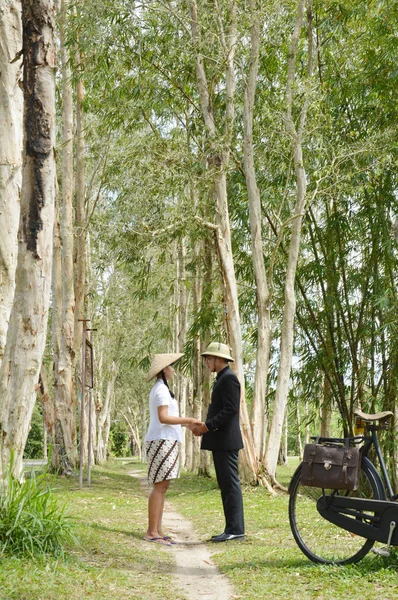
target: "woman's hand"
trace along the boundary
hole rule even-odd
[[[186,427],[191,431],[193,431],[194,428],[201,423],[199,420],[192,418],[187,418],[187,420]]]

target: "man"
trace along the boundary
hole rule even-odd
[[[207,368],[217,374],[213,389],[206,421],[194,426],[192,430],[195,435],[203,435],[201,449],[212,451],[217,480],[221,493],[225,518],[225,528],[224,532],[211,538],[211,542],[221,542],[240,539],[244,539],[244,520],[242,495],[238,471],[238,451],[243,448],[243,443],[239,423],[240,395],[240,384],[238,378],[230,368],[228,363],[234,360],[230,355],[229,347],[224,343],[212,342],[202,354],[204,356]]]

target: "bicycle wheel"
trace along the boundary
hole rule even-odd
[[[374,540],[369,540],[347,531],[324,519],[317,510],[317,502],[322,493],[322,489],[301,485],[301,464],[294,474],[290,484],[289,515],[290,526],[294,537],[301,551],[313,562],[325,564],[337,564],[342,565],[357,562],[367,554],[374,544]],[[341,490],[335,493],[355,497],[361,497],[371,499],[385,499],[385,492],[381,479],[372,463],[367,458],[363,456],[360,471],[358,490],[352,491]],[[332,492],[325,490],[326,495]]]

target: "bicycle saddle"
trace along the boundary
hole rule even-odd
[[[361,419],[361,420],[369,422],[376,422],[374,421],[384,422],[388,420],[393,416],[393,412],[389,411],[386,411],[374,414],[368,414],[364,413],[359,409],[354,410],[354,415]]]

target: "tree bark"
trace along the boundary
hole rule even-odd
[[[110,378],[107,383],[105,398],[104,402],[102,406],[97,406],[97,448],[96,463],[101,464],[107,460],[107,451],[109,438],[111,405],[114,391],[114,386],[117,375],[117,369],[114,362],[112,365],[112,370]]]
[[[18,256],[14,302],[10,317],[4,356],[0,371],[0,429],[1,463],[3,471],[9,465],[11,449],[14,453],[13,472],[15,476],[20,476],[22,469],[22,459],[36,397],[35,387],[38,383],[40,370],[45,346],[50,294],[55,186],[55,69],[56,55],[54,41],[54,26],[53,3],[49,0],[25,0],[22,9],[24,65],[24,159],[23,164]]]
[[[305,0],[298,0],[297,18],[294,32],[291,40],[288,65],[288,77],[286,99],[287,106],[286,119],[286,128],[293,141],[293,156],[296,180],[296,202],[292,217],[291,236],[288,255],[288,262],[285,280],[284,303],[280,348],[280,358],[272,421],[264,459],[265,466],[270,476],[274,479],[281,440],[283,423],[287,402],[293,351],[294,325],[294,320],[296,308],[295,283],[295,278],[300,246],[301,229],[306,199],[306,175],[303,162],[302,141],[308,108],[309,96],[308,89],[304,100],[297,130],[292,115],[293,95],[293,86],[298,45],[304,14]],[[308,80],[312,74],[312,30],[310,25],[308,36]]]
[[[77,457],[76,438],[76,400],[73,384],[74,344],[74,312],[73,257],[73,101],[73,93],[71,79],[71,70],[69,64],[69,52],[65,44],[65,37],[67,2],[61,0],[60,31],[62,69],[63,124],[62,165],[62,203],[61,236],[62,240],[61,253],[62,275],[62,314],[59,352],[55,375],[55,404],[57,443],[59,451],[54,454],[53,466],[59,471],[64,471],[68,472],[76,466]],[[61,463],[55,464],[55,460],[63,456]]]
[[[44,429],[47,435],[46,438],[46,442],[49,439],[51,446],[54,442],[54,406],[50,394],[47,382],[47,378],[45,370],[43,364],[40,372],[39,383],[39,390],[42,409]],[[45,452],[45,459],[47,456]]]
[[[85,95],[83,81],[80,79],[77,83],[76,94],[76,208],[75,231],[76,240],[75,293],[74,334],[74,348],[75,358],[80,355],[82,343],[82,320],[85,314],[84,310],[85,294],[86,260],[86,221],[85,198],[85,164],[84,155],[85,147],[83,103]],[[81,387],[81,368],[79,362],[75,360],[74,376],[75,380],[75,389],[80,391]]]
[[[251,50],[248,76],[245,83],[244,92],[244,106],[243,117],[244,121],[243,160],[248,198],[249,214],[251,237],[252,259],[256,286],[257,308],[257,336],[256,363],[253,396],[250,416],[250,420],[257,458],[262,458],[264,448],[266,427],[265,416],[265,402],[270,356],[271,331],[270,320],[270,295],[264,261],[263,246],[261,226],[262,220],[260,194],[258,187],[254,163],[253,132],[253,116],[259,57],[261,20],[260,13],[256,8],[256,0],[250,0],[249,5],[251,17]]]
[[[22,49],[22,35],[21,2],[10,0],[0,0],[0,12],[1,16],[0,27],[0,183],[0,347],[0,365],[4,353],[8,324],[14,297],[18,246],[18,230],[20,211],[20,200],[22,176],[23,130],[23,92],[20,85],[22,78],[22,60],[19,56]]]
[[[195,0],[190,0],[191,27],[192,39],[196,55],[196,79],[203,119],[209,142],[208,160],[214,184],[216,240],[220,268],[225,289],[225,305],[228,340],[231,346],[235,361],[233,365],[241,384],[241,425],[244,449],[239,456],[243,482],[248,483],[257,481],[258,468],[245,397],[241,328],[237,288],[231,241],[227,191],[227,173],[230,152],[229,150],[234,123],[235,66],[234,61],[236,45],[236,5],[233,1],[230,6],[231,23],[227,36],[222,37],[225,53],[226,75],[226,102],[223,133],[217,131],[214,114],[201,51],[201,34],[198,18],[197,4]],[[218,139],[224,139],[222,148],[219,143]]]

